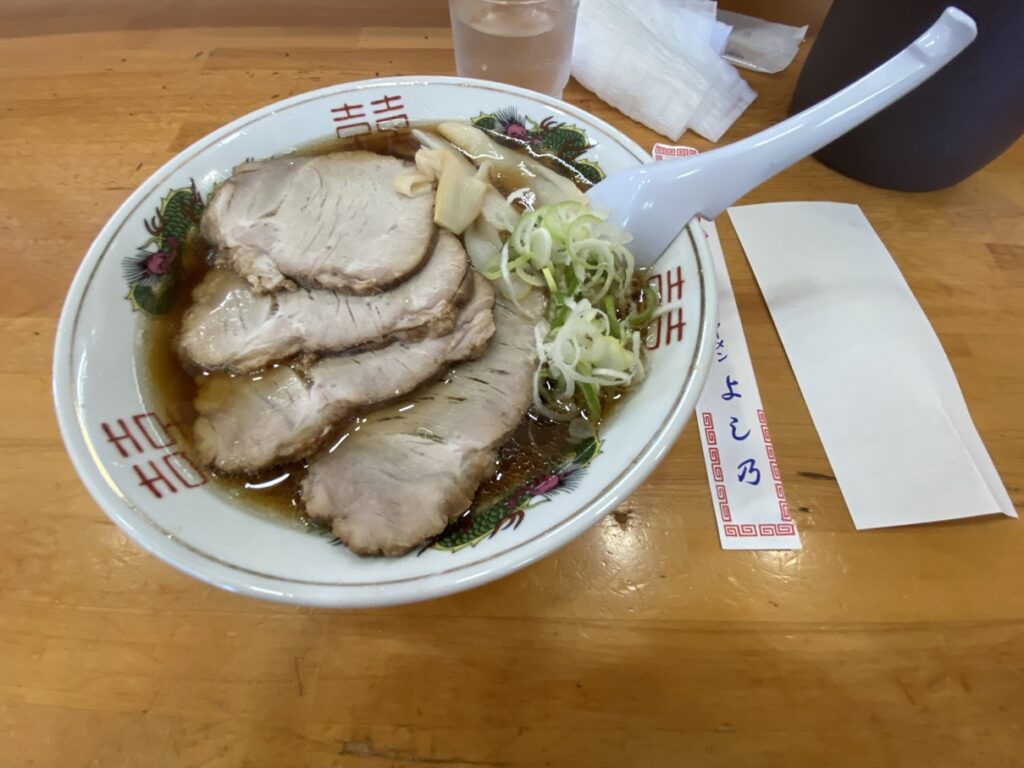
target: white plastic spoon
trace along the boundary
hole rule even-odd
[[[820,103],[764,131],[727,146],[688,158],[650,164],[605,178],[587,193],[595,207],[610,211],[610,220],[634,235],[630,247],[639,266],[651,266],[690,220],[699,214],[711,220],[753,188],[856,127],[921,84],[973,42],[977,32],[973,18],[951,6],[913,44],[865,76]]]

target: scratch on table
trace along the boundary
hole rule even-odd
[[[392,761],[399,760],[410,763],[429,765],[467,766],[479,766],[483,768],[504,768],[509,763],[468,759],[456,756],[448,757],[434,757],[420,756],[406,753],[402,750],[385,747],[378,747],[369,739],[344,741],[339,755]]]
[[[294,666],[297,682],[299,696],[302,697],[304,696],[304,688],[301,673],[298,657],[293,657]]]
[[[826,473],[822,473],[807,471],[798,471],[796,475],[809,479],[824,480],[835,481],[835,477]]]
[[[905,682],[901,678],[897,676],[895,680],[898,686],[906,698],[911,704],[912,706],[917,707],[918,703],[911,693],[909,688]]]

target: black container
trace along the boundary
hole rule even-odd
[[[905,191],[928,191],[950,186],[970,176],[1006,150],[1024,131],[1024,0],[963,0],[955,5],[975,19],[979,31],[976,40],[946,67],[907,96],[815,154],[824,164],[850,177],[876,186]],[[941,0],[834,0],[799,78],[791,106],[791,113],[799,112],[848,85],[906,47],[938,18],[949,2]]]

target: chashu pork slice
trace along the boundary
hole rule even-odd
[[[254,377],[233,377],[218,373],[202,382],[195,404],[199,415],[193,427],[194,445],[202,462],[226,472],[252,472],[313,453],[329,435],[332,427],[360,408],[379,403],[407,393],[448,368],[452,363],[480,356],[494,333],[494,291],[487,280],[474,272],[472,297],[459,313],[454,329],[447,335],[414,342],[398,342],[380,349],[321,359],[302,371],[281,365]]]
[[[309,157],[289,157],[242,164],[214,194],[201,220],[203,237],[220,248],[231,267],[261,292],[302,285],[323,287],[353,293],[368,293],[392,287],[415,272],[427,256],[433,229],[433,196],[406,197],[395,190],[394,179],[414,166],[397,158],[361,151],[348,151]]]
[[[228,370],[238,373],[252,372],[275,360],[284,359],[299,352],[329,353],[366,345],[377,345],[390,340],[444,334],[451,330],[458,307],[464,297],[459,294],[460,288],[469,289],[467,256],[457,237],[440,230],[432,254],[426,265],[414,277],[391,290],[371,296],[354,296],[323,289],[304,289],[267,294],[255,293],[246,282],[227,269],[212,269],[193,291],[193,303],[184,316],[178,342],[179,355],[187,365],[209,371]]]
[[[334,534],[355,552],[368,555],[393,555],[403,553],[443,530],[448,523],[468,508],[480,484],[494,473],[497,449],[507,440],[527,411],[532,399],[532,383],[536,361],[533,320],[517,312],[512,304],[499,297],[494,308],[496,332],[488,349],[479,359],[457,366],[449,378],[418,391],[411,400],[374,411],[331,452],[321,453],[312,460],[301,489],[306,511],[314,519],[329,524]],[[522,303],[531,315],[539,315],[543,299],[537,290]]]

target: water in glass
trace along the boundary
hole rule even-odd
[[[450,7],[457,72],[461,76],[493,80],[516,85],[560,97],[569,78],[572,46],[578,0],[450,0]]]

